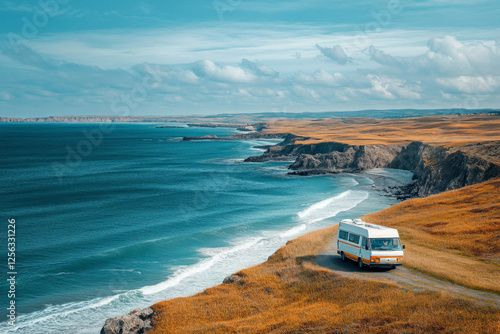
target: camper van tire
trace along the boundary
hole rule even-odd
[[[363,269],[364,265],[362,259],[363,258],[358,258],[358,265],[360,269]]]
[[[344,262],[346,262],[346,257],[344,252],[341,252],[341,260]]]

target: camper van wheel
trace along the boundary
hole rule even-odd
[[[345,262],[346,261],[346,257],[344,252],[341,252],[341,260]]]
[[[363,269],[364,265],[362,259],[360,258],[358,258],[358,265],[360,269]]]

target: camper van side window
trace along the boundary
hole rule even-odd
[[[351,234],[349,236],[349,241],[354,242],[352,243],[358,244],[359,242],[360,237],[359,235]]]
[[[366,249],[366,247],[367,239],[364,237],[362,237],[362,243],[361,245],[362,249]]]
[[[348,232],[340,230],[339,233],[339,238],[342,239],[347,240],[348,238]]]

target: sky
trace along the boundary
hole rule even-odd
[[[173,115],[258,112],[342,111],[372,109],[500,108],[500,2],[496,0],[285,0],[270,1],[256,0],[113,1],[36,0],[0,0],[0,117],[39,117],[69,115]]]

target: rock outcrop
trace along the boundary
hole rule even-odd
[[[195,137],[191,137],[189,136],[183,137],[183,141],[192,141],[209,140],[218,140],[222,138],[219,138],[215,135],[204,135],[206,136]]]
[[[152,321],[154,315],[154,311],[151,307],[143,309],[136,309],[129,313],[125,315],[119,317],[111,318],[107,319],[100,333],[103,334],[141,334],[145,333],[153,328]]]
[[[401,152],[387,167],[401,169],[410,170],[414,173],[413,177],[414,181],[406,186],[404,190],[411,197],[422,197],[479,183],[484,182],[492,178],[500,176],[500,166],[475,155],[468,154],[460,150],[446,148],[426,145],[420,142],[414,142],[403,148]]]
[[[469,148],[463,151],[458,148],[448,148],[437,146],[432,146],[419,142],[415,142],[404,145],[400,144],[388,145],[351,145],[335,142],[327,142],[316,144],[294,144],[295,137],[290,136],[288,140],[270,148],[261,156],[247,158],[245,161],[296,160],[288,167],[294,171],[289,174],[304,175],[331,173],[356,173],[375,168],[392,168],[412,171],[414,174],[412,182],[401,189],[402,197],[422,197],[486,181],[494,177],[500,177],[500,166],[496,164],[490,159],[486,160],[482,156],[474,155]]]
[[[245,285],[245,282],[242,277],[236,274],[234,274],[227,277],[223,280],[223,284],[232,284]]]
[[[385,168],[396,158],[401,151],[403,145],[393,145],[389,146],[379,145],[367,145],[365,146],[353,146],[341,147],[341,151],[334,151],[329,153],[309,154],[300,154],[295,161],[289,168],[293,170],[309,170],[319,172],[328,172],[333,173],[348,172],[353,173],[375,168]]]
[[[282,142],[270,148],[263,154],[259,156],[252,156],[244,160],[247,162],[259,162],[275,160],[293,160],[301,154],[316,154],[327,153],[337,151],[341,152],[346,151],[349,147],[349,145],[341,143],[331,142],[312,144],[295,144],[295,141],[308,139],[310,138],[296,136],[291,134],[287,134]]]
[[[278,134],[271,133],[249,132],[251,133],[235,134],[225,137],[219,137],[215,135],[196,136],[192,136],[183,137],[183,141],[193,141],[201,140],[220,141],[237,140],[250,139],[279,139],[283,138],[287,136],[287,134],[283,134],[277,133]]]

